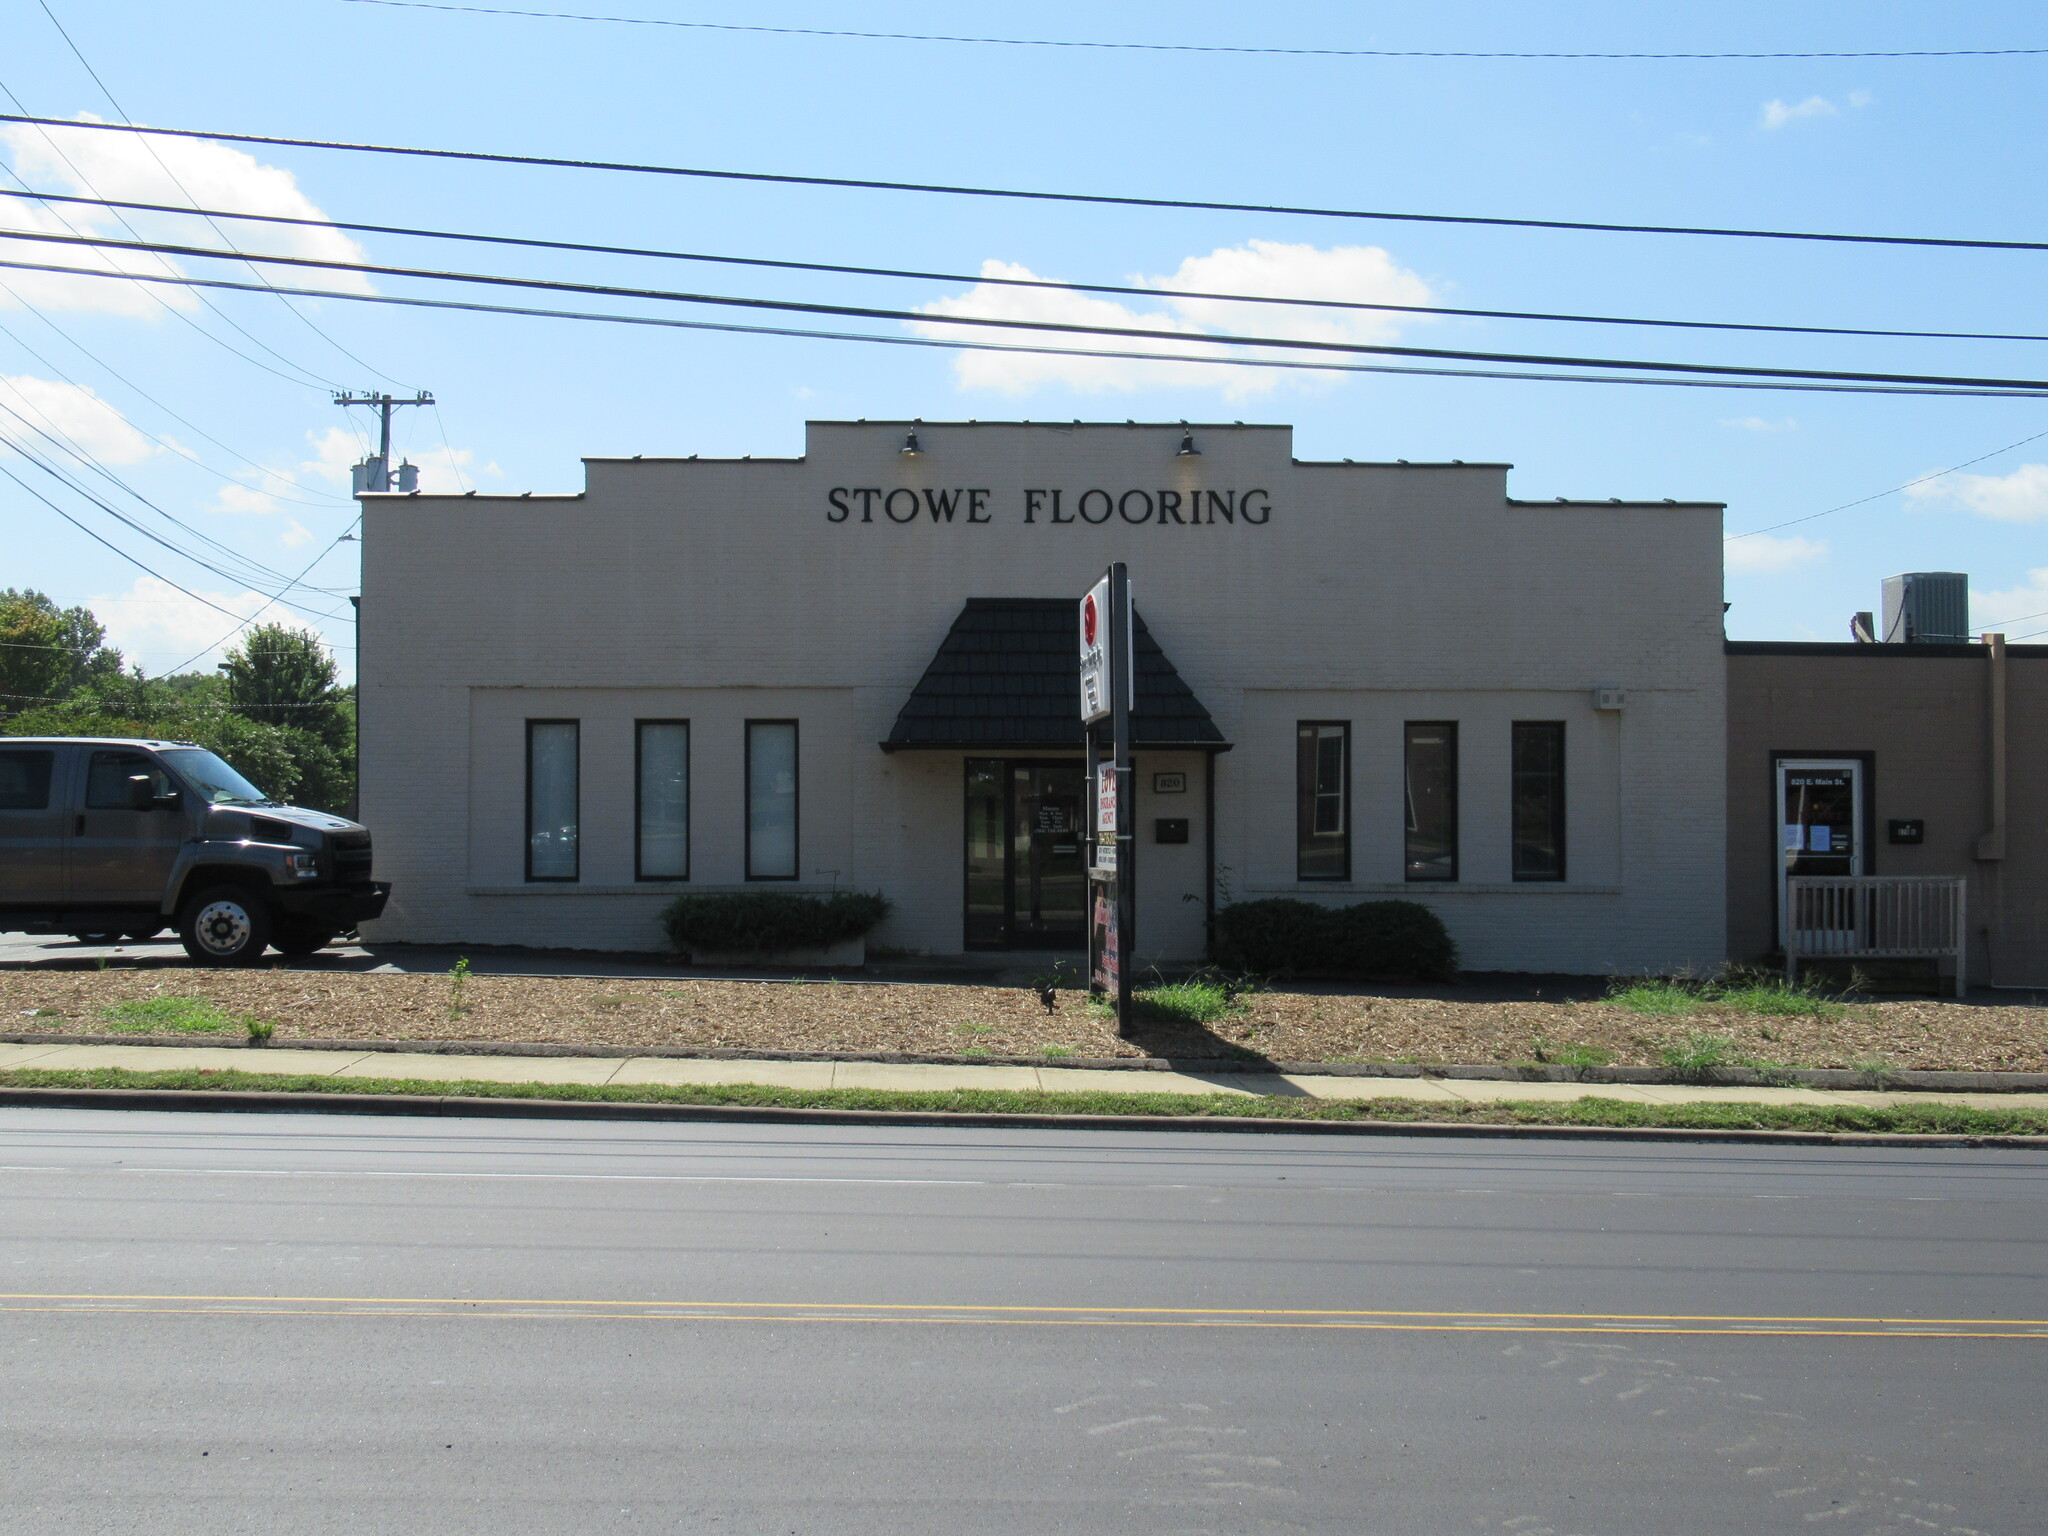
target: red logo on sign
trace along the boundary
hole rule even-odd
[[[1093,593],[1089,593],[1084,599],[1082,610],[1083,638],[1085,645],[1092,648],[1096,643],[1098,624],[1097,606]]]

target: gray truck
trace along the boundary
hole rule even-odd
[[[98,943],[153,938],[173,923],[193,961],[214,966],[254,965],[271,945],[286,955],[307,955],[382,912],[391,887],[372,880],[371,834],[357,822],[272,801],[213,752],[188,743],[139,739],[0,737],[0,931],[70,934]]]

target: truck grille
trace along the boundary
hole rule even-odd
[[[338,883],[347,884],[366,883],[372,878],[372,839],[368,831],[333,834],[332,841],[335,864],[335,877]]]

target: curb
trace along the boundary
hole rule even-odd
[[[897,1052],[836,1052],[723,1047],[582,1045],[569,1043],[420,1040],[273,1039],[266,1047],[248,1046],[238,1038],[175,1037],[18,1031],[0,1033],[0,1044],[144,1046],[171,1049],[278,1049],[399,1054],[496,1056],[535,1058],[627,1058],[862,1063],[947,1066],[1027,1066],[1048,1069],[1246,1075],[1279,1074],[1354,1077],[1725,1087],[1779,1086],[1864,1091],[2048,1092],[2048,1073],[1906,1069],[1876,1073],[1831,1068],[1760,1071],[1749,1068],[1721,1068],[1690,1074],[1659,1067],[1528,1067],[1495,1064],[1329,1063],[1247,1058],[968,1056]]]
[[[1892,1148],[2001,1148],[2048,1151],[2048,1137],[1614,1127],[1469,1125],[1439,1122],[1293,1120],[1255,1117],[1094,1115],[833,1109],[397,1095],[154,1089],[0,1088],[0,1106],[268,1114],[335,1114],[675,1123],[759,1123],[793,1125],[960,1127],[1000,1129],[1233,1132],[1237,1133],[1691,1143]]]

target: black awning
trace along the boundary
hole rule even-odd
[[[997,750],[1079,749],[1085,740],[1078,713],[1076,601],[1063,598],[969,598],[901,711],[882,750],[927,748]],[[1136,700],[1131,717],[1134,749],[1228,749],[1213,720],[1151,636],[1140,613],[1133,612]]]

